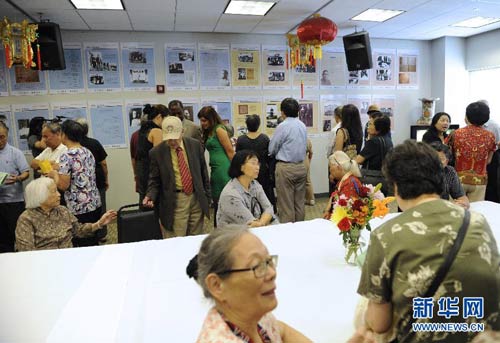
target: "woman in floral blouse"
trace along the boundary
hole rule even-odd
[[[480,214],[471,211],[470,222],[464,240],[449,271],[435,293],[431,318],[412,318],[413,299],[424,295],[453,244],[464,218],[465,208],[439,198],[443,188],[443,170],[437,153],[427,144],[407,140],[387,155],[383,170],[388,181],[393,184],[398,205],[404,212],[372,232],[359,286],[358,293],[370,300],[365,316],[367,328],[377,333],[386,333],[392,328],[400,341],[408,333],[405,342],[468,342],[478,333],[470,332],[416,332],[405,330],[407,322],[484,323],[486,329],[498,331],[500,327],[499,307],[500,291],[500,258],[494,236],[484,217]],[[484,316],[470,316],[463,319],[463,297],[484,297]],[[437,312],[443,309],[437,300],[443,297],[458,298],[459,314],[448,319]]]
[[[215,305],[208,313],[196,343],[251,343],[255,342],[270,343],[310,343],[311,341],[299,332],[274,317],[271,312],[277,305],[275,290],[276,271],[278,255],[270,255],[265,245],[253,234],[246,229],[234,225],[214,230],[210,235],[204,239],[197,257],[191,260],[187,270],[189,276],[195,278],[202,288],[205,297],[212,299]]]

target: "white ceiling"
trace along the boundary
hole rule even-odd
[[[500,28],[500,22],[477,29],[457,28],[449,25],[475,16],[500,17],[500,0],[280,0],[265,17],[253,16],[228,15],[222,14],[229,0],[122,0],[126,11],[76,10],[68,0],[2,0],[0,4],[0,18],[6,16],[15,21],[23,20],[26,14],[37,20],[42,12],[42,18],[58,23],[64,30],[98,30],[143,31],[212,32],[237,33],[283,34],[295,29],[300,22],[316,12],[334,21],[338,25],[340,37],[353,32],[355,27],[367,30],[372,38],[431,40],[444,36],[466,37]],[[405,10],[404,14],[382,23],[364,22],[354,22],[349,19],[369,8]]]

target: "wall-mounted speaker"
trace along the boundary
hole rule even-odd
[[[344,36],[343,39],[347,65],[349,71],[363,70],[372,68],[372,57],[370,41],[368,33],[369,32],[364,31],[360,32],[357,32]]]
[[[38,38],[36,42],[32,44],[33,51],[35,56],[34,60],[37,64],[36,56],[38,43],[40,47],[41,63],[41,70],[61,70],[66,69],[63,46],[61,36],[59,25],[55,23],[47,22],[40,22],[38,25]],[[38,69],[38,67],[32,69]]]

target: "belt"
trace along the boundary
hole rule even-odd
[[[286,161],[280,160],[276,160],[276,162],[278,162],[290,164],[298,164],[303,163],[303,161],[295,162]]]
[[[181,189],[176,189],[175,191],[176,193],[180,193],[184,191]]]

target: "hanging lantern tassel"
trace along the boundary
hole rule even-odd
[[[311,47],[309,50],[309,65],[314,66],[314,59],[313,50]]]
[[[28,45],[27,50],[27,58],[25,67],[26,69],[30,69],[32,65],[33,55],[32,57],[33,52],[31,47],[32,46]]]
[[[302,79],[301,82],[301,86],[300,84],[301,94],[301,99],[305,98],[304,97],[304,84]]]
[[[40,46],[41,45],[37,44],[37,58],[38,70],[41,71],[41,59]]]
[[[287,48],[286,55],[286,68],[288,71],[289,67],[289,55],[288,50]]]
[[[12,65],[12,61],[11,57],[10,48],[9,44],[5,44],[4,46],[5,50],[6,64],[9,69]]]
[[[321,45],[317,44],[319,45],[316,45],[314,49],[314,53],[315,59],[322,59],[322,49]]]

